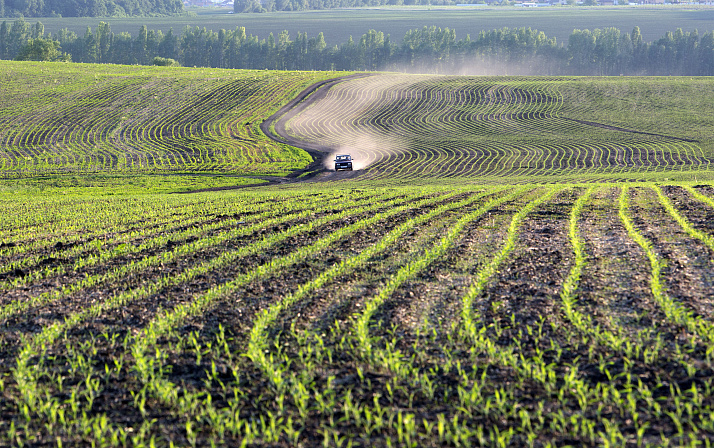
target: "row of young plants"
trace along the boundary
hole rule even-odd
[[[121,246],[121,250],[111,250],[89,260],[79,259],[73,266],[61,265],[50,270],[41,269],[12,282],[11,287],[26,286],[33,286],[49,276],[58,276],[55,287],[37,294],[32,293],[20,300],[16,297],[0,308],[0,315],[2,319],[66,298],[83,294],[106,285],[110,286],[129,278],[139,278],[147,272],[192,256],[202,257],[204,252],[210,249],[221,251],[226,243],[246,235],[250,235],[292,222],[299,222],[312,219],[310,226],[322,221],[338,219],[341,215],[331,211],[348,204],[355,210],[362,210],[363,202],[370,204],[373,199],[395,198],[402,200],[400,193],[389,192],[375,197],[368,195],[361,202],[349,197],[323,202],[324,198],[319,199],[316,207],[297,202],[274,211],[244,217],[241,224],[248,224],[234,227],[229,226],[222,231],[212,232],[209,225],[184,232],[174,232],[169,239],[159,238],[138,246]],[[148,288],[140,288],[143,295],[162,287],[165,281],[176,282],[173,276],[165,276]],[[159,244],[170,240],[175,247]],[[225,258],[227,253],[223,252],[217,259]],[[327,215],[316,220],[316,216],[323,213]],[[377,205],[368,205],[371,209]],[[74,274],[61,276],[68,273]]]
[[[628,367],[621,373],[627,377],[627,383],[618,385],[599,384],[594,388],[577,377],[577,366],[570,366],[572,370],[563,377],[559,371],[557,358],[551,365],[544,362],[546,354],[537,352],[534,359],[524,358],[521,345],[507,349],[500,347],[497,328],[495,337],[487,333],[488,326],[479,322],[484,316],[474,312],[472,301],[495,273],[499,265],[505,262],[513,248],[519,222],[540,201],[535,201],[514,216],[503,249],[480,270],[473,284],[464,296],[462,320],[464,328],[458,336],[468,338],[471,352],[480,354],[478,367],[483,367],[484,360],[480,357],[486,354],[492,365],[510,368],[524,380],[534,381],[552,393],[556,391],[562,405],[567,408],[570,402],[579,404],[579,412],[569,417],[555,413],[543,413],[543,408],[535,413],[542,422],[539,428],[532,425],[530,412],[522,410],[516,414],[518,402],[509,390],[499,389],[486,401],[482,395],[484,384],[478,384],[478,376],[470,376],[475,384],[471,384],[472,390],[460,389],[459,394],[462,407],[457,408],[465,414],[456,417],[473,418],[473,412],[487,412],[492,398],[498,403],[498,411],[494,417],[499,419],[520,418],[521,427],[514,431],[515,426],[500,429],[498,425],[492,428],[453,425],[450,429],[458,434],[466,434],[465,441],[478,442],[499,446],[510,442],[516,445],[536,442],[549,429],[556,434],[564,432],[585,442],[620,445],[630,437],[607,419],[602,420],[601,411],[605,406],[617,406],[621,416],[631,416],[635,423],[634,433],[638,445],[647,439],[649,423],[642,423],[641,413],[652,412],[659,419],[667,413],[680,429],[678,444],[690,443],[695,447],[701,436],[697,427],[700,422],[710,428],[710,422],[707,416],[707,405],[702,405],[702,395],[706,400],[710,396],[711,382],[705,383],[705,392],[699,391],[696,386],[692,388],[697,406],[692,414],[692,408],[680,405],[680,391],[671,393],[675,403],[675,411],[671,413],[663,412],[661,406],[652,399],[653,392],[640,381],[634,392],[631,383],[631,372]],[[384,373],[385,368],[401,380],[418,378],[418,383],[427,384],[435,384],[428,377],[420,375],[426,369],[409,366],[419,355],[413,351],[411,357],[404,355],[394,342],[388,343],[377,357],[369,356],[368,368],[358,367],[367,371]],[[391,427],[392,435],[396,434],[397,443],[417,446],[430,438],[430,429],[439,424],[440,442],[454,442],[458,445],[460,438],[444,428],[444,418],[437,422],[422,421],[426,431],[421,431],[418,424],[414,425],[414,414],[396,413],[392,415],[399,423]],[[353,335],[361,333],[353,329],[350,334],[342,335],[342,344],[336,352],[342,349],[353,349],[357,358],[363,359],[365,353],[372,355],[372,351],[363,348],[373,344]],[[367,406],[358,406],[353,410],[345,411],[345,415],[358,422],[370,421],[379,406],[375,400],[374,408]],[[686,437],[681,428],[681,420],[685,407],[690,417],[702,419],[694,424],[693,429]],[[577,203],[571,216],[571,230],[576,224],[579,210],[583,207],[592,191],[588,191]],[[286,353],[272,372],[287,368],[295,359],[293,353]],[[559,353],[572,347],[558,347],[558,340],[551,340],[545,352],[551,350]],[[597,404],[597,418],[590,419],[584,416]],[[401,426],[403,417],[411,422],[408,435]],[[296,388],[303,391],[310,382],[312,377],[303,375],[299,378],[307,378],[307,383]],[[525,326],[528,334],[543,330]],[[565,337],[571,340],[578,338],[577,331]],[[600,359],[601,370],[607,371],[607,363]],[[372,340],[375,345],[383,344],[380,337]],[[669,443],[669,439],[662,435],[660,443]],[[355,338],[349,345],[344,344],[344,339]],[[474,409],[464,412],[466,402]],[[647,402],[648,406],[638,405],[639,399]],[[544,427],[543,420],[550,421],[550,428]],[[407,264],[399,273],[410,271]],[[414,398],[412,393],[409,397],[409,409]],[[432,364],[430,371],[433,375],[437,371]],[[566,384],[560,386],[561,376]],[[564,306],[573,306],[564,300]],[[308,340],[307,335],[297,339]],[[626,393],[627,401],[621,400]],[[433,389],[429,395],[434,398]],[[364,371],[360,377],[366,376]]]
[[[257,198],[253,195],[232,194],[226,198],[205,196],[199,201],[192,197],[172,196],[170,200],[157,201],[154,197],[124,199],[60,197],[13,199],[2,204],[7,213],[6,228],[1,234],[0,254],[2,263],[1,272],[6,273],[17,267],[28,267],[59,260],[71,260],[82,266],[114,250],[119,255],[126,252],[135,252],[150,239],[156,237],[159,243],[168,241],[170,235],[183,228],[190,232],[199,232],[194,226],[205,225],[205,231],[219,229],[222,221],[229,219],[238,220],[242,217],[265,211],[284,201],[294,201],[293,207],[316,198],[305,195]],[[328,201],[335,197],[329,194],[321,197]]]
[[[150,200],[127,207],[126,200],[114,201],[99,222],[102,230],[96,229],[84,219],[87,212],[95,213],[96,209],[83,210],[80,215],[73,218],[80,228],[73,230],[73,239],[58,237],[54,234],[38,235],[35,228],[31,234],[26,234],[21,247],[17,243],[7,242],[7,257],[1,268],[6,275],[18,270],[31,270],[29,276],[23,271],[21,275],[7,281],[12,287],[71,271],[78,272],[85,268],[99,264],[105,264],[116,258],[160,250],[167,245],[177,245],[183,242],[196,243],[197,239],[209,236],[223,240],[236,231],[235,227],[259,221],[264,225],[269,225],[269,218],[289,219],[291,212],[305,208],[313,213],[321,210],[307,206],[315,201],[314,197],[292,197],[283,201],[263,201],[247,200],[245,195],[218,202],[209,200],[190,203],[182,209],[168,209],[170,215],[162,214],[152,220],[149,214],[140,213],[141,218],[137,219],[137,213],[155,205],[162,205]],[[333,195],[320,196],[324,201],[339,201]],[[130,219],[128,226],[116,221]],[[281,202],[287,202],[278,209],[274,207]],[[71,229],[64,225],[63,229],[66,233]],[[42,226],[45,233],[49,226]]]
[[[710,316],[694,303],[695,297],[672,287],[680,274],[667,266],[680,261],[670,247],[682,244],[709,260],[714,252],[705,217],[714,215],[713,187],[626,185],[448,189],[442,187],[352,191],[295,187],[283,191],[251,192],[219,197],[212,193],[191,199],[157,196],[154,203],[181,213],[209,197],[213,204],[200,219],[183,228],[171,224],[172,213],[156,214],[156,228],[141,241],[159,250],[161,241],[182,241],[194,232],[199,239],[157,252],[161,270],[147,265],[134,275],[119,272],[94,286],[59,296],[29,312],[4,314],[2,395],[0,434],[6,444],[91,444],[107,446],[195,445],[426,446],[551,446],[565,444],[617,446],[703,446],[713,438]],[[638,322],[631,321],[618,304],[597,301],[608,290],[599,271],[649,296],[614,296],[612,301],[640,301]],[[602,270],[610,263],[599,251],[606,246],[619,246],[634,269],[639,262],[646,277]],[[546,249],[559,254],[560,265],[538,264],[538,249],[558,241],[570,243]],[[705,278],[710,269],[698,261],[687,272]],[[95,263],[110,273],[113,258],[109,254]],[[55,277],[61,285],[74,267]],[[517,280],[529,289],[507,289]],[[212,221],[234,209],[237,216]],[[80,205],[66,200],[67,211]],[[655,236],[672,234],[673,242]],[[139,251],[146,261],[155,255]],[[428,317],[414,321],[414,312]]]

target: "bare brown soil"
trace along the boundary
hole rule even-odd
[[[628,237],[627,232],[618,215],[618,206],[619,188],[608,188],[596,193],[590,206],[584,212],[581,234],[585,244],[585,250],[589,256],[579,288],[578,301],[583,313],[593,318],[594,322],[614,331],[618,329],[635,331],[651,325],[655,314],[657,321],[663,317],[654,305],[649,285],[649,268],[647,256],[638,245]]]
[[[667,285],[668,294],[697,314],[707,318],[714,316],[714,273],[712,269],[713,252],[702,242],[689,236],[666,211],[660,204],[654,190],[638,190],[633,203],[641,207],[641,225],[646,236],[657,246],[659,256],[665,260],[665,267],[663,273],[668,280]],[[686,191],[676,187],[670,187],[665,190],[669,197],[675,196],[674,206],[687,215],[696,217],[695,226],[700,222],[710,222],[714,217],[714,213],[686,198]]]

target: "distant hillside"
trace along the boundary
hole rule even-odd
[[[140,16],[171,15],[183,12],[183,5],[181,0],[0,0],[0,17],[49,17],[53,16],[72,17],[97,17],[120,16]]]

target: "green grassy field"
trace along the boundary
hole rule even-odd
[[[345,150],[345,142],[361,138],[360,150],[373,161],[362,171],[305,176],[306,182],[184,194],[174,192],[243,184],[256,179],[232,177],[245,172],[285,172],[288,160],[271,170],[269,160],[220,165],[231,176],[212,173],[215,159],[172,159],[172,166],[132,170],[124,166],[68,163],[70,156],[117,135],[111,155],[144,160],[170,139],[228,135],[214,129],[242,129],[248,113],[255,124],[286,102],[300,86],[335,74],[289,73],[3,63],[0,117],[2,166],[16,166],[19,146],[29,159],[0,182],[0,446],[241,447],[400,447],[709,446],[714,440],[714,301],[714,185],[708,163],[714,129],[710,78],[469,78],[386,74],[346,80],[308,96],[305,109],[283,115],[292,136]],[[238,140],[285,149],[253,129]]]
[[[459,40],[469,34],[476,36],[480,31],[508,27],[513,28],[528,27],[545,32],[548,37],[555,37],[559,43],[565,43],[574,29],[589,29],[615,27],[629,33],[635,25],[640,27],[644,40],[657,40],[667,32],[681,28],[686,31],[699,30],[700,34],[714,30],[714,9],[703,7],[641,7],[554,8],[485,8],[433,7],[429,9],[409,7],[397,8],[312,11],[302,12],[282,12],[262,14],[227,14],[228,10],[216,9],[205,11],[195,17],[153,18],[112,18],[104,19],[70,18],[40,18],[47,30],[54,33],[63,28],[67,28],[83,36],[87,26],[95,28],[101,19],[111,24],[114,33],[126,31],[136,35],[141,25],[147,25],[149,29],[181,31],[185,26],[197,26],[215,31],[245,26],[247,33],[266,39],[269,33],[276,35],[283,30],[288,30],[294,38],[298,31],[307,33],[311,38],[323,31],[327,44],[332,45],[345,43],[350,35],[357,39],[371,28],[389,34],[394,42],[399,43],[407,30],[428,26],[455,29]]]

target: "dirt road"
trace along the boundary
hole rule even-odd
[[[360,171],[342,171],[338,172],[325,168],[325,157],[334,152],[338,149],[326,145],[311,143],[296,139],[287,132],[286,125],[288,121],[312,105],[325,97],[331,87],[345,81],[373,75],[365,73],[363,74],[355,74],[327,80],[316,83],[306,89],[295,98],[261,123],[260,127],[264,134],[275,141],[304,149],[313,157],[314,161],[304,170],[297,171],[286,178],[292,181],[328,181],[354,178],[360,175]]]

